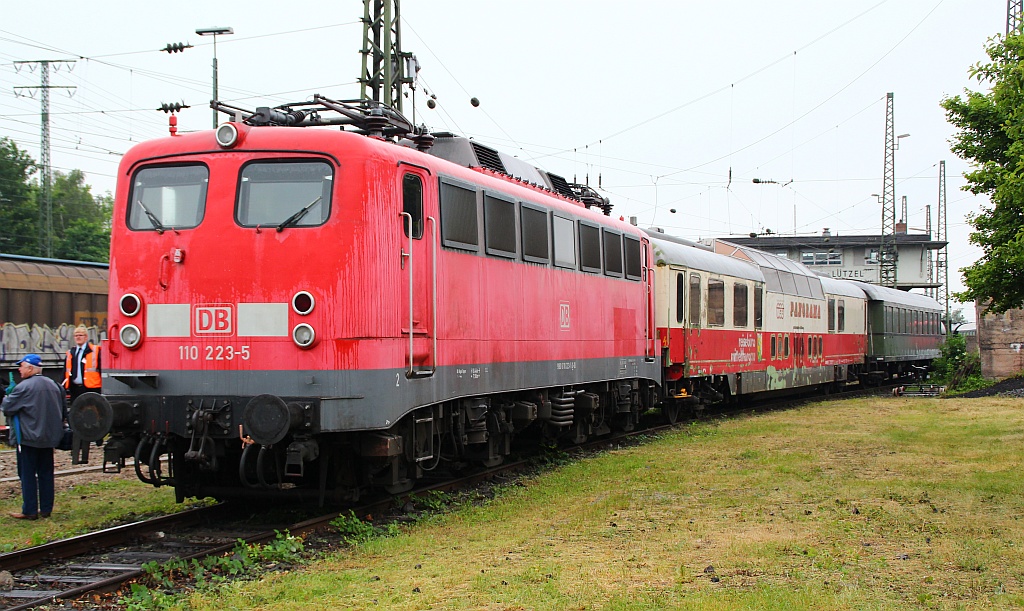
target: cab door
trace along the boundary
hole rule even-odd
[[[429,377],[435,372],[437,297],[437,221],[427,214],[428,210],[436,209],[429,169],[402,163],[399,169],[399,191],[401,195],[402,209],[399,215],[401,231],[401,262],[403,305],[402,333],[406,343],[406,373],[408,377]]]

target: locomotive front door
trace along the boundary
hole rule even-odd
[[[424,187],[433,183],[428,181],[429,171],[420,167],[402,164],[401,187],[403,208],[400,214],[402,244],[401,261],[404,284],[403,290],[404,298],[402,333],[407,339],[407,376],[411,378],[432,376],[436,368],[435,356],[436,352],[437,254],[437,228],[435,219],[425,214],[425,209],[430,209],[428,195],[433,192]]]

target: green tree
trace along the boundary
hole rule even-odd
[[[53,212],[53,238],[52,242],[53,256],[57,258],[88,261],[107,262],[109,257],[110,225],[113,200],[109,193],[103,196],[92,195],[90,186],[85,184],[85,175],[79,170],[73,170],[68,173],[55,172],[52,190]]]
[[[19,149],[15,143],[6,137],[0,137],[0,252],[24,255],[38,255],[38,211],[35,194],[36,190],[29,178],[36,172],[36,164],[27,153]]]
[[[998,313],[1024,305],[1024,60],[1024,35],[991,38],[986,49],[990,61],[978,63],[969,70],[971,76],[990,88],[986,94],[965,89],[964,96],[947,97],[941,101],[948,121],[960,131],[951,140],[952,151],[972,164],[972,170],[964,174],[967,181],[964,189],[977,195],[982,194],[989,196],[990,204],[967,218],[975,230],[970,235],[970,241],[983,249],[982,257],[972,265],[962,268],[966,290],[954,295],[960,302],[990,301],[990,311]]]

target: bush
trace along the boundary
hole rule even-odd
[[[964,391],[984,387],[987,383],[981,375],[979,354],[967,352],[965,337],[959,334],[947,335],[946,341],[940,347],[941,356],[933,362],[933,374],[937,382],[944,384],[949,391]]]

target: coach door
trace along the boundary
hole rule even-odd
[[[407,341],[406,358],[407,376],[411,378],[432,376],[436,368],[437,272],[437,227],[435,219],[424,212],[433,208],[428,200],[430,192],[429,170],[407,164],[400,164],[402,202],[403,206],[400,216],[402,229],[401,263],[404,282],[403,287],[404,300],[402,332]]]

